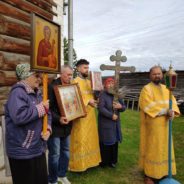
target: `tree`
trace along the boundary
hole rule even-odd
[[[64,64],[68,64],[68,41],[66,37],[64,37]],[[76,66],[75,66],[77,62],[77,55],[75,49],[73,49],[73,67],[72,65],[73,69],[74,72],[73,75],[75,78],[77,75],[77,73]]]

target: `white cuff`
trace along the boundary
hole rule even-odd
[[[163,109],[158,113],[157,117],[158,116],[166,115],[168,111],[168,109]]]

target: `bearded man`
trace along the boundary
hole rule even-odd
[[[139,100],[141,120],[140,145],[140,157],[139,161],[140,167],[144,170],[145,176],[145,184],[152,184],[156,183],[164,177],[168,175],[168,136],[169,118],[173,119],[176,115],[177,117],[180,113],[175,99],[173,95],[172,97],[173,105],[172,110],[169,110],[169,91],[165,85],[161,84],[162,78],[163,80],[163,75],[162,70],[160,66],[153,66],[150,70],[150,78],[151,82],[145,86],[143,88],[141,92]],[[174,176],[176,173],[176,168],[173,144],[172,146],[172,172]]]
[[[82,118],[77,118],[79,119],[73,121],[73,126],[71,134],[70,155],[70,160],[69,167],[70,171],[79,172],[85,171],[87,169],[93,167],[98,166],[101,161],[99,144],[99,140],[97,126],[95,108],[97,104],[97,103],[94,99],[93,93],[90,80],[88,78],[89,67],[89,63],[86,59],[81,59],[77,62],[76,66],[78,71],[78,75],[79,76],[74,79],[74,83],[78,83],[82,96],[86,110],[87,114],[86,117]]]

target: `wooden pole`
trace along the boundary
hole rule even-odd
[[[44,73],[43,74],[43,101],[45,102],[48,98],[48,74]],[[44,115],[43,122],[43,133],[44,135],[47,131],[48,121],[48,115],[46,115],[48,114]]]

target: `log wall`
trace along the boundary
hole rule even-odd
[[[129,90],[130,88],[130,94],[134,92],[134,90],[136,95],[136,93],[140,93],[140,91],[143,87],[145,85],[150,82],[149,77],[149,73],[147,72],[138,72],[134,73],[124,73],[120,74],[120,86],[126,86]],[[178,98],[183,96],[184,99],[184,93],[182,93],[184,89],[184,71],[176,71],[176,72],[178,75],[177,87],[174,91],[174,93]],[[163,82],[164,84],[164,81]]]
[[[149,77],[149,73],[147,72],[138,72],[134,73],[124,73],[120,74],[120,87],[125,86],[128,90],[128,92],[125,98],[128,104],[130,101],[131,105],[130,103],[132,109],[134,108],[132,103],[135,103],[137,109],[139,94],[140,96],[140,92],[144,85],[148,84],[150,82]],[[178,102],[183,101],[184,101],[184,71],[176,71],[176,72],[178,75],[177,87],[173,92]],[[164,84],[164,81],[163,82]]]
[[[138,103],[139,96],[142,88],[147,84],[150,82],[149,76],[149,72],[137,72],[133,73],[121,73],[120,76],[120,88],[125,86],[125,90],[124,88],[126,94],[124,98],[127,107],[133,110],[139,110]],[[180,108],[182,101],[184,105],[184,71],[176,71],[176,72],[178,75],[177,87],[174,91],[173,93],[177,100],[179,106]],[[106,78],[108,77],[103,77],[103,82]],[[161,82],[164,83],[164,80]]]
[[[7,99],[10,90],[12,85],[16,82],[15,69],[17,64],[22,63],[30,63],[31,47],[31,13],[33,12],[38,14],[52,21],[56,22],[61,25],[61,29],[63,26],[63,0],[4,0],[0,0],[0,115],[4,114],[3,106]]]

